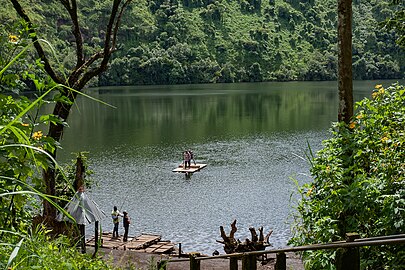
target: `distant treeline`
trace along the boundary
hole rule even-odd
[[[247,82],[299,80],[335,80],[337,76],[337,0],[265,0],[157,0],[151,1],[139,0],[134,2],[124,17],[118,41],[119,45],[108,71],[101,76],[95,84],[102,85],[171,84],[221,82]],[[353,79],[391,79],[404,78],[405,70],[405,53],[395,44],[396,34],[381,28],[378,23],[393,15],[393,7],[390,0],[379,0],[363,1],[353,0]],[[54,45],[66,64],[72,56],[71,29],[68,18],[57,1],[41,0],[35,8],[40,15],[38,28]],[[82,16],[80,20],[87,27],[83,34],[89,48],[100,46],[112,0],[82,0],[79,7]]]

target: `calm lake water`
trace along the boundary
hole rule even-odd
[[[88,151],[90,166],[99,185],[88,192],[90,196],[107,215],[101,222],[104,231],[112,231],[111,211],[114,204],[122,211],[126,210],[132,218],[130,235],[144,233],[161,234],[163,239],[181,243],[184,252],[197,251],[210,254],[216,249],[224,254],[222,245],[215,241],[220,239],[219,226],[223,225],[228,234],[231,222],[236,218],[238,230],[235,237],[243,240],[250,237],[249,226],[258,227],[263,226],[266,233],[274,230],[269,242],[275,247],[286,246],[290,234],[291,216],[297,197],[294,179],[300,184],[311,181],[307,159],[308,144],[314,151],[321,148],[321,142],[329,136],[328,129],[337,119],[337,82],[288,82],[282,83],[213,84],[205,85],[149,86],[97,88],[88,89],[87,94],[117,107],[112,108],[80,96],[69,120],[70,128],[66,130],[62,143],[64,150],[58,153],[65,161],[74,157],[71,152]],[[180,163],[184,149],[193,149],[197,162],[209,165],[186,180],[184,174],[171,172]],[[370,96],[375,85],[380,82],[362,81],[354,83],[355,101]],[[93,226],[88,226],[88,233],[92,233]],[[383,86],[387,86],[392,82],[384,81]],[[124,230],[120,224],[120,234]]]

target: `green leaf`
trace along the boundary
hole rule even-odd
[[[23,237],[15,247],[11,254],[10,253],[9,259],[7,265],[6,269],[7,268],[9,268],[12,262],[16,257],[18,254],[21,246],[24,240],[24,239]]]
[[[49,115],[43,115],[40,117],[40,121],[45,123],[48,124],[50,123],[55,124],[61,124],[63,123],[60,118],[59,118],[52,114],[47,114]]]

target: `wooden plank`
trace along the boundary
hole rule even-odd
[[[169,241],[165,241],[163,242],[159,242],[150,246],[144,250],[146,251],[144,252],[151,253],[166,253],[170,251],[174,250],[174,244]]]
[[[207,166],[207,164],[199,163],[195,164],[192,164],[188,167],[191,168],[199,168],[199,169],[203,168]],[[178,168],[183,168],[184,166],[183,164],[179,164]]]
[[[149,247],[145,249],[144,252],[149,253],[153,253],[155,249],[156,251],[156,248],[153,248]]]
[[[127,242],[125,246],[129,249],[142,249],[151,245],[157,242],[161,239],[161,236],[159,235],[140,235],[142,236],[135,237],[132,242]]]
[[[153,253],[157,253],[159,254],[164,253],[168,253],[174,250],[174,246],[173,245],[171,246],[166,245],[168,246],[162,246],[162,247],[155,250],[154,251]]]
[[[161,241],[161,235],[146,234],[142,234],[138,236],[134,237],[129,237],[127,242],[123,242],[122,237],[116,238],[112,238],[112,233],[104,233],[101,235],[102,241],[102,247],[106,248],[123,250],[121,249],[127,249],[150,253],[156,253],[160,254],[173,252],[174,248],[174,244],[169,241]],[[91,246],[95,246],[95,239],[93,236],[91,239],[87,240],[86,245]]]
[[[193,173],[202,169],[206,167],[208,165],[206,164],[202,164],[190,165],[190,167],[186,169],[185,168],[184,169],[182,164],[180,164],[178,168],[173,169],[173,172],[186,172]]]
[[[110,233],[103,233],[101,236],[101,247],[110,248],[114,249],[124,244],[121,238],[112,238],[112,234]],[[93,237],[87,241],[86,244],[88,246],[95,246],[95,238]]]
[[[188,167],[193,168],[201,168],[202,166],[204,167],[208,164],[197,163],[195,164],[190,164],[190,166]],[[184,164],[178,164],[180,165],[177,167],[182,168],[184,167]]]
[[[112,238],[112,234],[104,234],[106,235],[102,235],[102,242],[101,247],[116,249],[124,244],[124,243],[120,237],[116,238]]]

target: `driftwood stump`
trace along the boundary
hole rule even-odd
[[[249,228],[251,235],[251,239],[246,239],[242,243],[238,238],[238,240],[234,237],[237,230],[236,223],[235,219],[231,224],[231,230],[229,236],[225,233],[223,226],[220,226],[220,232],[222,240],[218,240],[216,241],[224,245],[224,250],[226,254],[236,253],[241,252],[245,252],[263,250],[268,246],[270,246],[269,239],[273,231],[274,230],[270,230],[268,234],[264,237],[263,231],[263,227],[258,228],[259,232],[259,237],[254,227]]]

